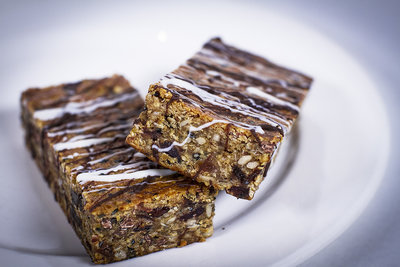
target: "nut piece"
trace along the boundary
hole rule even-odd
[[[210,204],[209,203],[206,207],[206,215],[207,217],[211,217],[212,213],[212,205]]]
[[[186,224],[188,228],[193,228],[197,226],[196,219],[190,219],[188,220],[187,220]]]
[[[239,159],[238,164],[240,165],[244,165],[249,162],[252,158],[252,156],[248,155],[244,155],[246,156],[243,156]]]
[[[202,145],[206,143],[206,139],[202,137],[198,137],[196,140],[196,142],[200,145]]]
[[[250,162],[246,165],[247,168],[252,169],[256,168],[258,166],[258,162],[254,161]]]
[[[129,218],[124,218],[120,223],[120,225],[121,229],[125,230],[129,228],[131,228],[135,226],[135,224],[133,220]]]
[[[117,85],[113,87],[113,91],[116,93],[120,93],[124,91],[122,90],[124,90],[121,86]]]
[[[124,252],[121,248],[117,248],[115,253],[114,255],[117,260],[122,260],[126,258],[126,255],[125,250]]]
[[[186,125],[190,122],[189,120],[185,120],[180,123],[180,127],[182,127]]]
[[[213,135],[213,139],[215,142],[219,142],[220,140],[220,135],[219,134],[215,134]]]
[[[101,222],[102,227],[106,229],[111,229],[112,227],[111,221],[109,219],[105,219],[105,217]]]
[[[173,223],[176,219],[176,217],[175,216],[171,217],[170,219],[168,219],[166,223],[169,224]]]

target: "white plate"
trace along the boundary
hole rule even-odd
[[[310,94],[304,105],[297,135],[286,143],[286,148],[278,157],[274,168],[252,201],[238,200],[221,193],[216,203],[215,234],[204,243],[199,243],[178,249],[172,249],[115,264],[115,266],[146,266],[150,265],[183,266],[227,266],[260,265],[293,266],[313,255],[343,233],[359,215],[372,198],[381,180],[388,159],[389,145],[388,123],[385,109],[375,86],[361,66],[347,53],[326,37],[298,22],[256,6],[247,6],[236,4],[205,4],[194,6],[177,6],[169,4],[143,5],[128,4],[116,5],[101,3],[95,7],[72,14],[64,14],[65,22],[51,23],[50,19],[40,31],[26,32],[3,41],[0,46],[10,67],[3,71],[2,104],[0,142],[2,150],[0,165],[2,171],[0,183],[0,257],[3,264],[17,266],[89,266],[90,261],[51,194],[25,148],[18,118],[18,99],[21,89],[31,86],[42,86],[85,78],[106,76],[115,72],[123,74],[145,94],[147,85],[178,65],[200,48],[201,44],[214,36],[222,36],[225,41],[262,55],[276,62],[304,72],[314,77],[315,81]]]

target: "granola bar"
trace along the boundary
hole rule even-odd
[[[136,90],[121,76],[115,75],[111,77],[98,80],[88,80],[40,89],[28,89],[21,96],[22,118],[27,146],[68,219],[94,263],[108,263],[142,255],[169,248],[177,247],[204,240],[213,233],[212,219],[214,214],[214,200],[217,192],[213,189],[188,179],[149,160],[143,155],[125,143],[125,138],[131,128],[132,122],[143,108],[143,101]]]
[[[266,175],[275,152],[285,136],[290,130],[299,114],[301,105],[310,88],[312,81],[310,77],[277,65],[261,57],[225,44],[220,38],[215,38],[206,43],[201,50],[171,73],[167,74],[158,82],[151,85],[146,98],[145,109],[135,122],[127,140],[130,145],[161,165],[219,190],[224,190],[237,198],[252,199],[255,192]]]

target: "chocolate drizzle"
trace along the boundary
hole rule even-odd
[[[268,132],[278,132],[283,136],[291,128],[293,120],[298,116],[299,108],[312,81],[309,77],[274,64],[260,57],[224,44],[221,39],[216,38],[211,40],[194,56],[176,70],[162,78],[156,87],[162,86],[171,92],[173,96],[169,103],[176,100],[178,95],[180,100],[187,102],[208,112],[219,119],[223,118],[230,124],[251,130],[258,135],[264,135]]]
[[[153,195],[169,188],[190,187],[198,183],[185,181],[182,176],[175,175],[173,171],[161,167],[125,143],[125,138],[131,129],[132,121],[136,118],[143,108],[143,101],[135,90],[122,78],[114,77],[97,81],[90,80],[76,83],[46,88],[41,90],[33,89],[24,93],[27,98],[23,104],[33,106],[38,113],[35,121],[39,121],[42,126],[40,138],[47,150],[54,154],[54,158],[50,164],[60,164],[55,168],[64,170],[65,178],[75,188],[70,192],[70,197],[76,209],[87,209],[91,212],[101,207],[107,209],[106,203],[117,201],[128,203],[136,199],[135,194],[148,194]],[[181,160],[178,149],[168,152],[171,156]],[[156,128],[150,135],[156,138],[162,133]],[[154,210],[154,216],[161,216],[166,210]]]
[[[232,124],[228,124],[225,129],[225,135],[226,137],[224,149],[226,151],[228,151],[229,137],[230,129]]]
[[[99,198],[89,207],[89,211],[91,212],[98,207],[104,203],[105,203],[123,194],[128,192],[131,193],[137,193],[141,191],[149,184],[153,181],[154,181],[154,177],[147,177],[143,182],[132,184],[134,180],[129,180],[126,186],[122,189],[112,193],[108,193],[104,195],[103,195]]]
[[[177,69],[161,78],[157,84],[152,85],[152,89],[160,90],[162,86],[172,97],[168,101],[165,114],[171,116],[170,106],[175,100],[183,103],[187,110],[196,110],[200,115],[200,125],[196,122],[191,122],[194,125],[173,127],[177,131],[184,132],[189,128],[187,136],[180,136],[178,140],[172,140],[165,145],[155,142],[151,146],[154,158],[158,159],[158,153],[165,153],[172,157],[181,153],[191,153],[194,162],[195,175],[190,171],[192,178],[214,184],[219,188],[226,189],[231,180],[233,185],[226,191],[240,198],[251,198],[254,193],[254,188],[258,186],[261,175],[266,172],[269,166],[266,161],[268,157],[260,156],[256,153],[262,153],[268,156],[272,155],[283,138],[291,129],[298,115],[303,101],[308,92],[312,82],[311,78],[298,72],[277,65],[263,58],[233,47],[223,43],[220,38],[215,38],[206,43],[201,50]],[[212,161],[212,148],[206,154],[194,153],[187,151],[191,135],[196,135],[202,146],[204,137],[209,135],[210,129],[203,136],[202,130],[216,123],[224,125],[218,125],[218,132],[213,135],[213,142],[218,142],[222,147],[217,149],[222,153],[233,153],[232,162],[227,161],[229,166],[223,166],[222,177],[214,177],[215,172],[219,170]],[[237,138],[236,143],[242,142],[248,148],[254,145],[255,152],[246,163],[239,165],[234,165],[236,159],[241,159],[241,153],[233,150],[230,146],[230,138]],[[185,174],[186,170],[172,162],[168,162],[168,166]],[[211,173],[214,178],[200,177],[203,172]],[[220,137],[222,127],[225,137]],[[252,139],[250,146],[247,146],[248,139]]]
[[[203,172],[211,172],[216,169],[213,163],[213,155],[211,154],[201,163],[200,164],[197,172],[194,176],[193,178],[195,179]]]

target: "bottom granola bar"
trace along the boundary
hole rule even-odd
[[[133,120],[143,107],[143,101],[138,94],[122,76],[116,76],[99,80],[90,80],[39,89],[28,89],[21,96],[22,118],[27,146],[68,219],[94,263],[107,263],[126,259],[173,247],[177,247],[204,240],[213,233],[212,219],[214,214],[214,201],[217,193],[213,188],[209,188],[185,178],[152,162],[129,146],[125,144],[125,138],[129,131]]]

